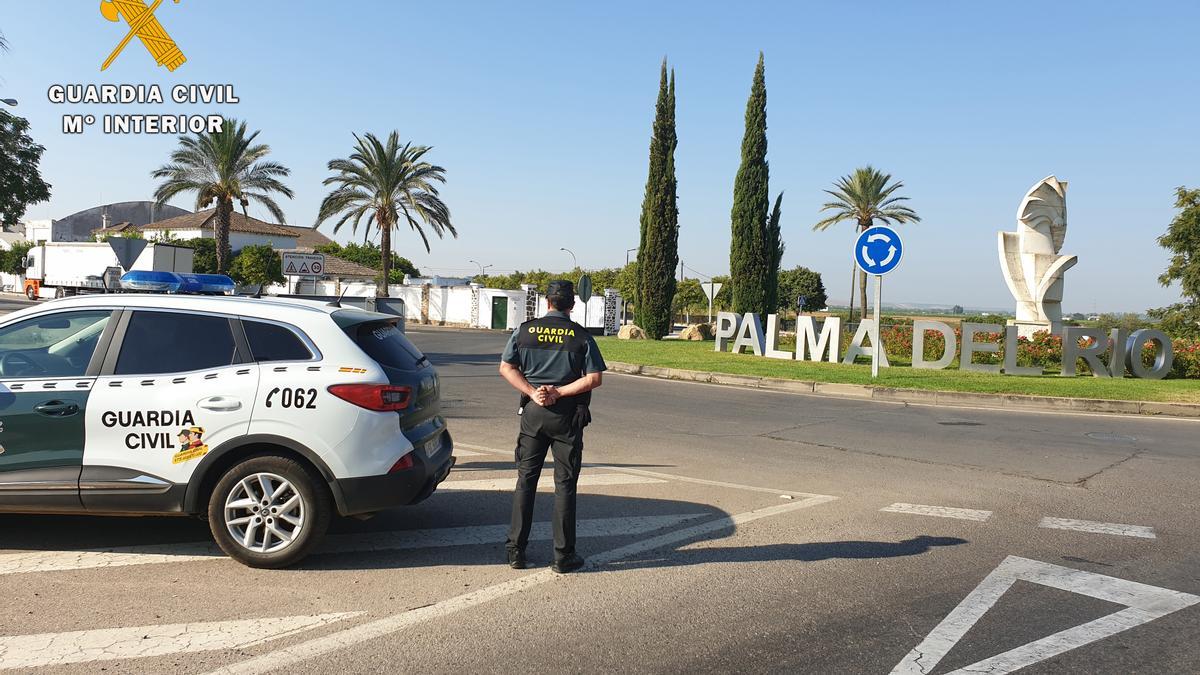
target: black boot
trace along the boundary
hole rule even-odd
[[[577,554],[572,554],[564,558],[556,561],[552,566],[553,571],[560,574],[564,574],[576,571],[585,566],[585,560]]]
[[[524,551],[512,549],[507,549],[507,558],[509,566],[514,569],[526,569],[529,565]]]

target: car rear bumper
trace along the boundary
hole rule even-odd
[[[440,483],[447,477],[456,460],[452,453],[452,442],[449,432],[443,431],[435,453],[428,456],[422,447],[415,448],[411,453],[413,464],[409,468],[382,475],[334,480],[332,486],[341,516],[348,516],[374,512],[399,506],[416,504],[429,497]]]

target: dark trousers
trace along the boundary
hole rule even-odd
[[[556,406],[545,408],[532,402],[525,406],[521,420],[516,452],[518,476],[514,495],[510,529],[506,545],[509,550],[524,550],[528,542],[532,521],[537,485],[548,450],[552,450],[554,461],[555,501],[553,532],[556,562],[575,553],[577,484],[580,471],[583,443],[583,429],[574,427],[575,404],[561,400]]]

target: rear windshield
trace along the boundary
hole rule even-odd
[[[384,366],[408,370],[413,370],[423,367],[427,360],[420,350],[409,341],[393,322],[367,322],[347,328],[347,332],[363,351],[374,360]]]

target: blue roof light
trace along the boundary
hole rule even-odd
[[[179,274],[182,283],[177,292],[183,293],[220,294],[233,293],[235,289],[234,283],[230,277],[224,275],[210,274]]]
[[[234,282],[228,276],[209,274],[179,274],[171,272],[149,271],[138,270],[128,272],[121,277],[121,285],[124,289],[134,291],[191,294],[221,294],[232,293],[235,289]]]

